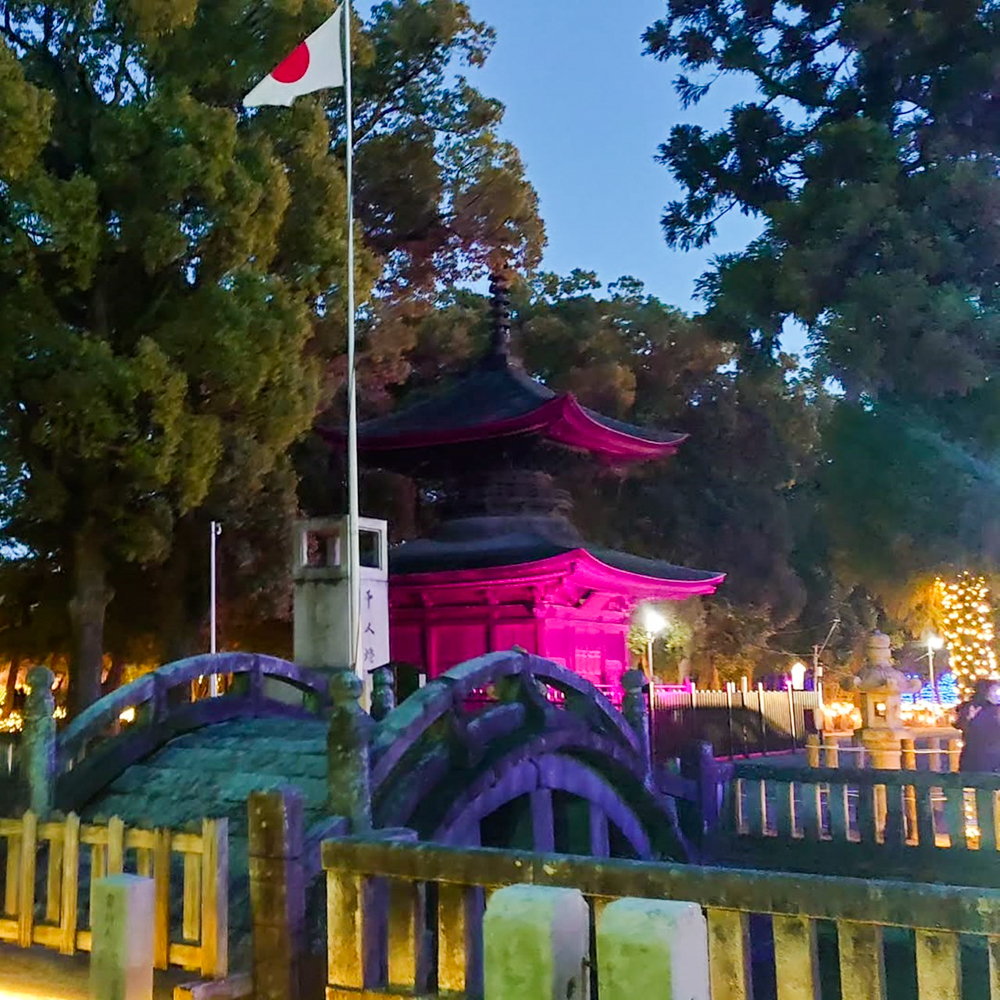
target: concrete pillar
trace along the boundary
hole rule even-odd
[[[589,993],[589,979],[586,963],[589,950],[589,909],[581,893],[574,889],[516,885],[501,889],[494,893],[487,906],[484,924],[485,971],[485,1000],[567,1000],[586,1000]]]
[[[305,949],[304,932],[305,885],[303,869],[304,834],[303,829],[303,800],[300,792],[290,787],[275,791],[250,793],[248,804],[248,849],[253,942],[253,967],[254,995],[257,1000],[297,1000],[301,992],[301,962]]]
[[[152,1000],[153,990],[155,886],[153,880],[131,875],[120,874],[97,880],[93,885],[91,914],[92,946],[90,965],[90,995],[93,1000]]]
[[[332,703],[327,740],[328,772],[328,814],[346,817],[350,821],[352,834],[361,834],[371,829],[371,807],[369,761],[369,745],[371,720],[358,703],[362,690],[362,682],[352,671],[342,670],[331,675],[329,689]]]
[[[652,764],[649,719],[649,702],[644,689],[647,683],[645,676],[640,670],[628,670],[622,676],[622,684],[624,691],[622,706],[622,713],[638,738],[642,756],[647,765],[647,774],[651,774]]]
[[[46,666],[35,666],[28,671],[27,680],[30,691],[26,699],[24,718],[24,747],[25,775],[29,791],[29,807],[41,821],[46,819],[54,807],[56,760],[56,725],[53,717],[55,704],[52,692],[54,674]]]
[[[601,1000],[710,1000],[708,941],[707,923],[700,906],[694,903],[643,899],[620,899],[605,907],[597,926],[597,952]]]

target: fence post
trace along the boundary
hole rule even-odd
[[[485,1000],[562,1000],[567,997],[584,997],[588,995],[586,962],[589,949],[589,910],[582,894],[576,889],[523,885],[514,885],[495,891],[487,907],[484,923],[485,971]]]
[[[635,1000],[642,997],[662,997],[666,1000],[710,1000],[707,921],[699,904],[684,902],[625,898],[610,903],[600,916],[597,927],[597,944],[600,994],[603,1000]]]
[[[941,740],[937,737],[932,737],[928,739],[928,747],[929,751],[928,758],[928,762],[929,770],[934,773],[940,772],[941,768],[941,761],[940,757],[941,745]]]
[[[291,787],[272,791],[251,793],[248,800],[248,844],[252,920],[254,996],[259,1000],[297,1000],[301,991],[300,968],[304,947],[305,888],[303,866],[304,835],[302,794]]]
[[[95,1000],[115,997],[119,1000],[149,1000],[153,992],[154,928],[154,883],[150,880],[136,876],[119,874],[98,880],[95,884],[94,907],[91,917],[92,947],[90,966],[90,996]]]
[[[46,666],[35,666],[28,671],[27,680],[30,690],[25,703],[24,732],[25,775],[29,790],[29,808],[42,820],[46,819],[54,807],[54,790],[56,766],[56,725],[53,717],[55,704],[52,689],[54,674]]]
[[[953,773],[959,772],[959,768],[962,740],[955,738],[948,741],[948,761],[949,765],[948,770]]]
[[[719,820],[719,783],[721,775],[721,767],[715,762],[713,744],[703,741],[695,741],[685,745],[681,759],[681,775],[694,781],[696,786],[696,800],[691,810],[680,810],[681,815],[687,814],[689,818],[684,832],[701,843],[706,833],[715,828]],[[731,769],[729,764],[724,767]]]
[[[396,707],[395,676],[393,668],[387,664],[372,670],[372,691],[371,714],[372,720],[381,721]]]
[[[201,973],[204,977],[222,979],[228,974],[229,856],[228,818],[204,819],[202,826],[201,923],[201,942],[202,952]]]
[[[352,834],[361,834],[371,829],[371,808],[369,762],[370,718],[358,703],[362,692],[362,682],[353,671],[339,670],[330,677],[329,688],[332,702],[327,740],[328,775],[327,796],[328,814],[349,818]]]
[[[646,682],[644,674],[638,670],[628,670],[622,676],[622,685],[624,690],[622,713],[637,736],[640,746],[640,752],[644,763],[647,779],[651,776],[652,764],[652,751],[650,740],[648,701],[642,692]]]
[[[807,766],[811,768],[818,768],[820,765],[820,738],[818,734],[809,734],[806,739],[806,748]]]

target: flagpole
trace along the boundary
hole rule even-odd
[[[348,413],[348,494],[350,649],[352,669],[357,673],[360,638],[360,588],[358,435],[356,368],[355,360],[356,344],[355,315],[355,247],[353,191],[353,108],[351,30],[352,0],[344,0],[346,136],[347,232],[348,314],[347,321]]]

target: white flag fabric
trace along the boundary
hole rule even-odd
[[[244,97],[243,106],[277,105],[290,106],[297,97],[323,89],[344,86],[344,73],[341,37],[341,23],[344,7],[340,6],[333,15],[316,30]]]

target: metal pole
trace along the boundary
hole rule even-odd
[[[655,744],[654,740],[655,728],[655,675],[653,669],[653,657],[654,637],[651,633],[647,633],[647,663],[649,679],[648,699],[649,707],[649,732],[651,756],[655,759]]]
[[[359,482],[358,461],[358,432],[357,409],[355,304],[355,252],[353,186],[353,98],[351,32],[352,5],[349,0],[344,4],[345,58],[347,224],[348,315],[347,319],[348,415],[348,508],[349,602],[351,668],[357,673],[359,668],[360,622]],[[368,684],[366,679],[364,701],[368,702]]]
[[[217,539],[223,529],[220,523],[212,520],[210,524],[210,653],[214,656],[217,652]],[[209,677],[209,696],[214,697],[218,696],[218,675],[214,673]]]
[[[929,640],[928,644],[929,676],[930,682],[932,689],[932,697],[938,703],[940,703],[940,697],[937,685],[934,668],[934,648]]]

